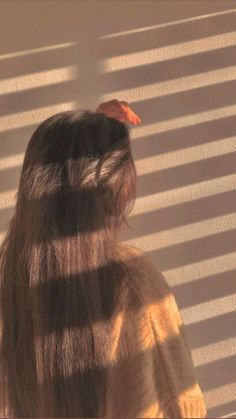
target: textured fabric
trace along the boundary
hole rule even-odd
[[[130,289],[124,292],[123,299],[119,304],[119,309],[113,323],[113,348],[110,361],[114,368],[109,369],[105,410],[102,417],[173,418],[199,418],[206,417],[207,413],[204,398],[196,376],[189,346],[185,334],[184,325],[173,294],[167,282],[155,263],[140,250],[133,247],[121,246],[120,251],[128,263],[134,264],[140,275],[133,279]]]

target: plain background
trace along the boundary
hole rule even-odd
[[[206,400],[209,417],[236,417],[236,349],[235,326],[236,292],[236,112],[236,0],[214,1],[174,1],[118,1],[74,1],[22,0],[2,1],[0,3],[0,188],[0,231],[3,238],[8,222],[14,211],[15,199],[25,149],[32,133],[38,124],[47,117],[64,109],[80,108],[94,109],[100,102],[114,98],[127,101],[142,119],[142,125],[131,128],[132,149],[138,174],[137,197],[134,209],[129,219],[132,229],[121,231],[121,240],[142,249],[156,261],[173,290],[186,327],[198,379]]]

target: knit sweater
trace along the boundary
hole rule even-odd
[[[139,273],[132,281],[132,287],[120,301],[117,313],[113,320],[113,345],[110,362],[114,367],[109,369],[106,399],[102,417],[133,418],[203,418],[208,416],[203,395],[198,383],[190,349],[185,332],[185,327],[174,296],[167,282],[156,263],[139,249],[121,244],[119,251],[120,256],[137,269]]]

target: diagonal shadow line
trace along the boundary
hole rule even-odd
[[[228,214],[234,213],[236,210],[236,191],[233,190],[202,198],[197,199],[189,202],[178,204],[155,210],[146,212],[140,215],[135,215],[128,217],[133,228],[127,232],[127,238],[128,240],[141,237],[145,235],[161,232],[178,227],[190,224]],[[140,228],[138,227],[141,225],[143,231],[139,232]]]
[[[153,49],[176,45],[185,42],[194,41],[206,38],[206,42],[208,37],[227,33],[235,31],[235,13],[224,15],[212,16],[201,22],[197,21],[181,22],[173,27],[165,27],[157,28],[141,32],[119,36],[111,39],[102,39],[102,48],[106,53],[106,57],[109,58],[115,57],[116,55],[129,54],[142,51],[147,51]],[[122,50],[119,48],[122,42]],[[118,51],[115,56],[114,51]]]
[[[167,120],[170,120],[179,117],[190,115],[219,108],[225,106],[234,105],[236,96],[235,92],[236,84],[236,80],[219,83],[215,85],[196,88],[183,92],[175,93],[149,99],[133,102],[137,114],[144,115],[143,120],[144,124],[152,124]],[[148,114],[145,109],[149,109]]]
[[[180,379],[182,376],[182,370],[190,367],[190,358],[186,358],[186,353],[183,347],[185,344],[180,337],[184,333],[182,325],[179,328],[180,335],[172,337],[171,336],[163,342],[159,342],[156,346],[144,350],[133,357],[133,351],[126,357],[122,357],[119,361],[112,365],[107,365],[103,367],[99,367],[99,371],[102,372],[102,381],[104,378],[103,373],[111,370],[116,375],[120,376],[120,374],[127,378],[129,375],[128,371],[130,371],[130,378],[132,376],[133,360],[136,364],[137,360],[140,363],[143,359],[144,363],[146,359],[151,357],[156,360],[157,365],[163,365],[163,361],[170,363],[168,355],[175,348],[176,357],[182,361],[174,367],[176,383],[178,383],[177,389],[179,389]],[[98,372],[97,367],[89,368],[85,366],[85,370],[81,372],[76,371],[69,377],[67,377],[66,380],[74,380],[78,384],[78,379],[82,379],[81,383],[84,383],[84,380],[89,379],[94,375],[97,376]],[[189,374],[185,379],[181,387],[181,391],[193,386],[196,382],[196,376],[193,374]],[[65,377],[63,377],[60,373],[51,379],[50,378],[50,383],[46,381],[42,382],[42,385],[47,386],[51,384],[51,380],[56,386],[60,385],[60,380],[65,380]],[[61,329],[58,329],[54,324],[52,332],[61,333],[65,328],[65,318],[63,318],[64,323]],[[81,312],[76,321],[75,326],[81,327]],[[19,347],[16,357],[20,356],[21,362],[15,364],[22,366],[22,358],[20,349]],[[50,303],[50,308],[54,314],[55,307],[51,307]],[[80,355],[78,351],[78,357],[83,357],[83,350]],[[53,324],[53,320],[50,316],[51,321],[51,325]],[[132,322],[133,317],[131,316],[129,318]],[[71,381],[67,384],[74,385]],[[68,287],[72,289],[70,282]],[[104,316],[102,320],[107,320]],[[65,297],[69,298],[69,294]],[[175,364],[175,360],[173,357],[173,361]],[[28,336],[29,340],[32,337]],[[40,292],[38,288],[37,293]],[[160,353],[163,358],[161,359]],[[131,371],[129,370],[131,366]],[[174,381],[173,384],[175,386]]]
[[[0,171],[1,178],[0,187],[0,192],[4,192],[18,188],[20,176],[22,170],[22,166],[19,166],[19,167],[4,169],[3,171]],[[4,177],[4,181],[3,183],[3,179]]]
[[[212,179],[229,175],[235,173],[235,166],[236,152],[232,152],[226,154],[206,159],[188,163],[178,166],[156,171],[151,173],[138,176],[137,189],[137,193],[136,198],[139,198],[147,194],[147,190],[149,195],[154,194],[189,185]],[[21,167],[5,169],[1,172],[4,174],[4,184],[1,185],[0,192],[8,191],[16,188],[16,182],[19,178],[21,170]],[[56,163],[54,161],[48,161],[48,164]]]
[[[131,230],[127,231],[126,240],[137,238],[146,235],[159,232],[178,227],[190,224],[220,216],[233,213],[236,208],[236,191],[227,191],[222,193],[217,194],[207,197],[201,198],[188,202],[174,205],[156,210],[150,211],[143,214],[130,216],[129,220],[132,226]],[[14,212],[14,206],[4,209],[0,209],[0,233],[4,230],[9,220],[9,216]],[[138,234],[140,224],[142,227],[142,232]],[[47,202],[50,206],[50,197]],[[100,224],[99,229],[102,227]]]
[[[35,123],[27,126],[20,127],[8,129],[0,132],[0,153],[1,159],[7,157],[11,156],[11,155],[25,152],[28,143],[31,136],[39,124]]]
[[[235,233],[236,229],[231,229],[233,230],[213,234],[205,237],[195,239],[151,251],[144,252],[149,256],[155,260],[157,260],[162,270],[174,269],[174,268],[197,262],[229,253],[235,251],[236,247]],[[59,212],[54,214],[54,220],[58,230],[51,233],[51,239],[60,237],[65,238],[71,237],[77,234],[81,234],[101,228],[102,221],[98,217],[94,219],[93,225],[86,225],[81,218],[80,220],[80,224],[71,221],[70,223],[65,222],[67,215],[62,209],[63,201],[60,197],[60,202],[53,202],[53,208],[60,208]],[[29,203],[30,207],[34,205],[39,209],[41,204],[42,212],[46,217],[44,204],[46,202],[46,207],[50,217],[50,200],[58,198],[49,198],[47,203],[44,198],[40,204],[40,200],[36,200]],[[39,233],[39,235],[31,237],[32,243],[36,244],[41,242],[42,238]],[[64,203],[65,211],[69,204],[68,198]],[[74,205],[72,197],[71,205]],[[202,252],[198,252],[200,248]],[[60,221],[62,218],[64,222]]]
[[[118,86],[121,85],[124,92],[128,89],[137,87],[138,88],[155,83],[160,83],[177,79],[192,75],[196,75],[200,73],[208,72],[220,69],[229,68],[236,65],[236,46],[227,47],[216,49],[177,58],[149,64],[141,65],[134,68],[130,68],[112,71],[112,72],[98,75],[102,82],[104,87],[103,91],[106,94],[114,92],[114,86]],[[206,79],[210,76],[206,73]]]
[[[208,408],[208,418],[213,418],[213,419],[217,417],[221,418],[224,417],[228,419],[233,419],[235,418],[236,406],[236,400],[235,400],[230,401],[230,402],[218,405],[217,406]],[[228,416],[223,416],[226,415]]]
[[[181,360],[180,364],[175,365],[175,379],[178,384],[177,388],[179,389],[180,380],[178,379],[177,375],[181,376],[183,368],[189,368],[190,359],[186,357],[186,353],[182,345],[186,345],[180,338],[181,335],[178,335],[167,339],[163,342],[158,343],[154,348],[150,348],[150,351],[154,350],[153,354],[147,349],[135,355],[135,362],[140,358],[144,357],[144,360],[151,357],[155,357],[157,363],[158,359],[160,366],[163,362],[170,362],[168,355],[174,348],[175,350],[176,357]],[[115,375],[125,373],[126,380],[130,365],[132,369],[133,354],[132,353],[126,358],[124,358],[114,365],[110,366],[109,365],[99,370],[106,371],[108,367],[115,371]],[[98,371],[92,367],[91,369],[86,369],[79,374],[74,373],[66,379],[70,380],[75,378],[77,380],[81,377],[83,383],[86,378],[89,379],[93,374],[97,375]],[[190,373],[187,380],[187,376],[182,384],[181,390],[187,389],[196,383],[196,376]],[[62,332],[65,328],[65,318],[63,315],[63,322],[62,329],[58,329],[58,323],[54,324],[51,332]],[[80,316],[76,316],[76,322],[74,326],[81,327],[81,313]],[[53,382],[60,379],[65,380],[60,374],[52,378]],[[64,297],[68,300],[70,299],[68,294],[63,293]],[[50,309],[54,313],[55,308],[50,303]],[[180,334],[183,334],[182,326],[179,326]],[[49,385],[49,383],[44,381],[41,385]],[[50,315],[51,325],[53,324],[53,319]],[[71,283],[69,283],[69,289],[72,289]],[[21,356],[20,349],[17,354]],[[39,289],[37,289],[37,295],[39,295]],[[108,320],[104,316],[102,320]],[[161,352],[163,360],[159,355]],[[85,284],[87,284],[87,279],[86,277]],[[60,304],[60,313],[62,308]],[[69,281],[68,277],[65,281]],[[45,284],[41,284],[41,286],[45,286]],[[129,319],[133,319],[132,315]],[[173,361],[175,364],[175,360],[173,357]],[[84,374],[88,374],[87,378]],[[142,359],[139,359],[139,365],[141,360]],[[57,386],[60,384],[58,381]],[[77,321],[79,317],[80,321]],[[20,364],[22,368],[22,362]],[[50,282],[50,287],[51,285],[51,279]]]
[[[127,304],[138,315],[139,309],[143,310],[143,300],[140,299],[140,288],[143,282],[138,280],[147,266],[145,260],[142,255],[135,256],[129,253],[129,248],[125,247],[125,255],[120,253],[118,247],[116,255],[112,261],[103,266],[76,273],[71,273],[64,276],[51,277],[43,282],[29,285],[29,279],[27,270],[24,275],[24,281],[19,279],[17,270],[13,271],[13,287],[22,291],[22,296],[32,302],[37,300],[41,301],[41,308],[43,312],[50,320],[45,333],[50,334],[54,332],[60,333],[66,328],[74,328],[77,326],[81,328],[87,327],[90,322],[110,321],[112,317],[118,315],[126,308]],[[157,278],[157,290],[159,286],[159,293],[155,292],[155,298],[148,288],[153,285],[147,285],[147,290],[143,296],[146,306],[153,303],[158,304],[170,294],[171,290],[167,283],[163,279],[157,268],[152,274]],[[92,305],[90,308],[90,315],[88,319],[86,306],[87,302],[84,296],[89,296],[97,281],[101,299],[101,305],[108,294],[110,295],[110,306],[109,311],[101,310],[93,310]],[[124,276],[128,279],[126,270],[128,266],[132,271],[134,283],[128,286],[129,289],[124,289]],[[115,271],[116,273],[116,283],[111,283],[110,278]],[[74,314],[73,318],[65,314],[72,312],[72,306]],[[81,303],[79,306],[78,299]]]
[[[198,219],[202,219],[202,217],[206,211],[202,209],[207,207],[207,212],[206,216],[209,217],[209,215],[214,216],[218,215],[222,213],[222,206],[219,206],[219,202],[223,202],[224,213],[231,212],[235,209],[235,191],[231,192],[227,192],[195,201],[190,203],[178,205],[163,210],[163,209],[154,212],[148,216],[148,225],[150,224],[150,220],[153,216],[158,220],[159,226],[158,232],[162,227],[162,230],[166,228],[176,226],[176,222],[172,222],[172,210],[175,215],[179,208],[180,215],[182,211],[182,217],[178,216],[178,219],[182,224],[191,222],[196,221],[196,211],[200,212],[200,218],[198,215]],[[5,224],[9,218],[9,209],[1,211],[1,220],[5,220]],[[35,200],[34,205],[38,208],[40,205],[45,206],[40,200]],[[87,231],[82,223],[78,230],[79,232]],[[165,217],[167,212],[167,218],[169,223],[168,226],[162,218],[163,213]],[[50,198],[45,198],[45,205],[50,205]],[[191,213],[193,214],[192,218],[187,219]],[[138,220],[141,216],[133,217]],[[141,219],[146,219],[146,214]],[[100,223],[96,228],[101,228]],[[213,213],[209,214],[209,208]],[[144,233],[148,233],[148,231],[144,231]],[[171,224],[169,221],[171,219]],[[67,236],[69,234],[67,231]],[[188,245],[186,242],[186,247]],[[154,219],[153,223],[154,222],[156,224]],[[201,211],[203,214],[202,216]]]
[[[165,169],[139,176],[137,184],[137,198],[146,195],[148,190],[148,195],[175,189],[184,186],[190,185],[212,179],[229,175],[235,173],[235,166],[236,152],[232,152],[226,154],[194,162],[184,164],[180,166]]]
[[[236,361],[236,354],[225,358],[223,358],[197,367],[197,373],[203,385],[202,387],[203,391],[209,391],[224,385],[231,384],[235,382],[235,368],[234,368]]]
[[[221,341],[227,340],[235,337],[235,313],[233,310],[232,312],[223,314],[209,319],[199,321],[192,324],[185,325],[185,327],[189,342],[192,350],[201,348],[208,345],[217,343]]]
[[[162,406],[167,400],[166,392],[161,394],[156,380],[158,375],[163,374],[163,360],[162,356],[169,353],[173,348],[181,350],[181,344],[179,344],[178,338],[170,338],[167,343],[159,343],[154,347],[138,353],[121,358],[116,364],[99,367],[88,368],[83,371],[74,371],[70,376],[65,378],[62,374],[58,373],[53,377],[42,382],[41,386],[48,388],[52,385],[59,387],[66,381],[70,389],[79,383],[82,385],[93,377],[99,377],[100,373],[101,383],[105,380],[105,376],[109,375],[120,381],[119,389],[126,388],[130,388],[131,394],[130,396],[132,401],[132,394],[136,395],[134,388],[133,376],[135,371],[137,376],[137,365],[145,365],[148,359],[153,359],[155,367],[154,376],[154,380],[152,384],[156,391],[150,391],[147,408],[158,400]],[[165,390],[168,391],[168,385],[171,386],[168,394],[174,398],[178,397],[187,390],[189,390],[198,382],[202,383],[201,388],[203,392],[215,389],[220,385],[230,384],[234,382],[234,368],[236,357],[235,355],[227,358],[209,363],[202,366],[195,367],[195,372],[186,376],[184,382],[181,378],[183,369],[188,365],[189,360],[183,359],[183,354],[179,353],[175,355],[177,359],[182,359],[172,367],[175,372],[175,377],[168,378],[168,384]],[[123,381],[123,387],[121,384]]]
[[[181,92],[165,95],[155,98],[143,100],[135,103],[135,107],[140,115],[145,115],[145,109],[150,108],[146,121],[144,118],[144,123],[150,123],[151,121],[156,123],[164,120],[205,111],[218,108],[219,106],[228,106],[235,103],[236,80],[229,80],[209,86],[200,87]],[[77,88],[78,80],[61,82],[51,86],[38,87],[19,92],[2,95],[1,100],[0,116],[10,115],[8,110],[11,109],[11,114],[15,114],[24,111],[37,109],[44,106],[49,106],[54,104],[78,99]]]
[[[210,301],[227,296],[230,296],[234,294],[236,289],[235,285],[236,269],[233,269],[228,271],[217,273],[192,281],[192,280],[187,283],[182,283],[171,287],[172,291],[175,295],[179,306],[183,309],[189,307],[202,303]]]
[[[93,192],[93,188],[88,188],[87,190],[71,191],[68,195],[66,200],[60,192],[57,194],[45,195],[38,199],[33,199],[25,203],[25,211],[29,217],[32,211],[41,209],[42,217],[52,219],[51,214],[51,208],[59,208],[54,213],[53,219],[56,229],[52,230],[51,235],[51,239],[72,237],[80,234],[97,231],[104,227],[104,220],[97,216],[93,217],[93,222],[85,223],[82,215],[75,213],[73,220],[71,217],[71,211],[68,210],[68,198],[75,209],[78,208],[80,200],[85,200],[92,208],[93,196],[97,191]],[[153,257],[161,260],[161,266],[164,260],[169,261],[172,254],[172,266],[176,266],[176,257],[181,265],[188,263],[198,260],[202,260],[202,256],[203,252],[199,253],[198,245],[204,252],[205,258],[208,258],[221,255],[233,250],[236,243],[232,238],[235,229],[227,232],[222,232],[204,237],[191,240],[148,252]],[[41,232],[37,237],[31,238],[35,244],[42,241]],[[214,203],[214,197],[208,197],[204,201]],[[222,236],[227,242],[222,246],[219,241]],[[230,196],[235,192],[224,192],[223,196]],[[70,222],[66,222],[68,216],[70,216]],[[189,208],[187,204],[180,205]],[[214,239],[216,244],[211,243]],[[5,211],[5,216],[9,214]],[[192,204],[195,205],[195,200]],[[218,247],[215,246],[218,242]],[[199,254],[198,259],[196,254]],[[225,202],[224,205],[227,209]],[[233,194],[233,199],[235,198]],[[183,217],[183,222],[185,222]]]
[[[126,89],[126,83],[128,88],[136,85],[137,80],[139,80],[139,86],[147,84],[141,80],[149,80],[148,84],[153,82],[157,82],[156,74],[158,74],[158,82],[173,79],[187,75],[199,73],[216,69],[229,67],[235,65],[235,46],[233,45],[176,58],[170,59],[155,63],[142,65],[134,68],[128,68],[124,70],[116,70],[111,73],[97,75],[104,84],[103,93],[112,92],[117,78],[119,82],[122,80],[122,84]],[[37,74],[41,72],[62,68],[64,66],[77,66],[77,45],[74,45],[48,51],[38,52],[36,56],[37,60],[33,62],[29,60],[31,57],[31,53],[24,56],[9,58],[0,61],[1,80],[29,74]]]
[[[47,86],[37,87],[18,92],[7,94],[1,96],[1,101],[0,116],[4,116],[8,115],[15,114],[26,111],[31,111],[45,106],[49,106],[60,103],[64,103],[68,101],[78,100],[78,91],[77,93],[78,80],[68,80],[70,81],[59,82],[53,85]],[[9,108],[11,112],[9,114]]]
[[[156,155],[160,156],[163,154],[181,150],[200,145],[210,144],[215,141],[223,140],[226,138],[230,138],[236,135],[236,116],[234,115],[210,121],[202,122],[194,125],[172,129],[165,132],[162,132],[136,138],[131,142],[132,151],[136,160],[145,158]]]
[[[216,120],[203,122],[196,125],[172,129],[167,131],[145,136],[132,140],[132,133],[131,136],[131,147],[135,160],[152,156],[188,148],[194,146],[205,144],[231,137],[236,136],[236,115],[226,117]],[[1,157],[7,157],[13,154],[24,153],[30,136],[39,124],[33,124],[27,126],[10,129],[0,132],[0,151]],[[190,137],[192,141],[188,141]]]
[[[144,252],[150,257],[158,261],[161,270],[173,269],[177,267],[219,256],[235,251],[236,247],[235,234],[236,229],[229,230],[231,231],[217,233],[206,237],[196,239],[155,250]],[[68,237],[78,233],[82,229],[87,232],[89,227],[84,225],[83,222],[77,228],[77,233],[75,233],[73,222],[69,223],[57,223],[58,227],[57,235],[54,237]],[[30,239],[36,244],[41,242],[40,237],[34,237]],[[35,204],[39,209],[39,201],[36,200]],[[95,221],[99,224],[99,220]],[[198,252],[200,248],[202,252]],[[61,214],[58,215],[60,218]]]
[[[8,225],[15,212],[15,206],[11,206],[13,207],[2,209],[0,211],[0,234],[1,234],[5,233],[8,227]]]
[[[111,40],[111,44],[116,39],[126,46],[130,46],[138,35],[138,46],[141,46],[141,41],[146,47],[146,43],[150,44],[154,40],[162,45],[166,36],[168,46],[172,40],[175,44],[176,40],[173,35],[169,34],[171,30],[177,33],[177,42],[181,42],[181,39],[200,38],[214,34],[224,33],[226,31],[234,30],[233,22],[226,15],[212,16],[204,17],[201,21],[201,14],[206,14],[218,11],[230,13],[232,6],[228,7],[226,3],[223,8],[219,8],[215,5],[213,10],[206,5],[198,7],[194,10],[194,4],[191,4],[191,8],[189,11],[187,4],[181,12],[180,18],[187,17],[185,18],[198,16],[198,20],[194,22],[179,22],[172,27],[167,27],[165,32],[162,28],[148,29],[143,34],[138,32],[120,37],[118,36]],[[115,27],[113,22],[108,21],[106,25],[103,24],[93,27],[93,36],[98,38],[105,35],[114,33],[114,31],[130,30],[130,28],[138,30],[146,25],[150,26],[150,15],[136,14],[132,25],[130,19],[124,19],[124,14],[126,9],[123,9],[121,4],[121,7],[117,8],[117,14],[121,13],[122,18],[116,20]],[[57,34],[54,30],[52,40],[49,36],[47,45],[61,43],[70,41],[74,41],[75,37],[71,38],[69,33],[63,30],[58,21],[56,25]],[[168,9],[168,4],[162,11],[161,15],[153,17],[153,24],[172,23],[172,20],[176,20],[176,11],[172,8]],[[76,33],[78,39],[82,45],[91,38],[91,33],[87,25],[82,24]],[[109,10],[108,3],[103,6],[102,3],[97,11],[102,23],[102,17]],[[80,5],[80,15],[87,17],[88,13],[87,6]],[[26,44],[20,47],[27,48],[32,48],[33,44],[30,40],[22,39]],[[105,48],[107,45],[103,42],[107,56],[111,51]],[[80,35],[84,33],[87,35],[85,39]],[[7,52],[5,45],[2,51]],[[42,40],[40,36],[40,45],[42,45]],[[46,11],[50,12],[50,8]],[[21,9],[18,13],[22,13]],[[52,14],[52,19],[55,17]]]
[[[226,232],[222,232],[198,239],[196,239],[159,249],[145,252],[147,256],[157,261],[162,271],[168,270],[209,259],[215,257],[221,256],[236,251],[236,228]]]
[[[223,273],[213,275],[192,281],[186,284],[181,284],[173,286],[172,289],[176,291],[181,308],[187,307],[209,300],[209,293],[212,298],[213,299],[228,295],[233,294],[235,290],[235,286],[234,282],[235,271],[231,270]],[[235,191],[229,193],[227,192],[216,195],[217,202],[213,204],[213,208],[219,210],[219,206],[216,205],[220,202],[223,202],[224,206],[224,213],[226,213],[225,208],[225,203],[231,204],[235,207]],[[11,208],[11,211],[8,209],[0,211],[0,231],[3,231],[4,224],[6,225],[14,208]],[[201,206],[201,201],[208,201],[211,197],[196,202]],[[208,293],[206,298],[205,289],[208,288]],[[229,212],[233,209],[232,208],[228,208],[226,207]],[[171,214],[166,219],[172,219]],[[187,208],[187,214],[191,208]],[[173,211],[175,212],[175,207],[173,207]],[[195,288],[197,292],[193,292]],[[185,205],[183,203],[180,207]],[[143,227],[143,222],[141,222]]]
[[[205,320],[184,326],[188,341],[191,342],[191,350],[196,349],[209,344],[219,342],[219,330],[221,330],[221,341],[235,336],[235,313],[233,312],[217,316],[217,317]],[[78,312],[77,320],[66,322],[64,315],[63,320],[61,324],[57,321],[56,325],[52,326],[53,322],[53,318],[52,316],[51,328],[49,329],[49,333],[55,332],[60,333],[67,328],[74,328],[77,326],[81,328],[86,326],[86,320],[82,325],[81,320],[81,312]],[[38,297],[40,291],[42,291],[42,285],[36,286],[30,290],[32,293],[36,293]],[[149,304],[158,304],[159,300],[155,297],[155,301],[147,301],[147,308]],[[100,321],[105,319],[107,322],[107,318],[101,317],[99,318],[97,317],[92,319],[95,321]],[[69,281],[69,288],[72,290],[71,278],[67,278],[66,281]],[[54,314],[54,311],[58,305],[58,304],[54,307],[52,304],[51,309]],[[63,310],[60,310],[61,315]],[[162,299],[164,295],[162,292]],[[119,308],[117,312],[119,314]]]
[[[46,71],[50,70],[59,69],[66,66],[78,65],[78,59],[77,55],[78,49],[78,45],[70,45],[72,46],[67,46],[48,51],[40,51],[34,54],[34,59],[33,61],[31,52],[23,56],[8,58],[0,60],[0,67],[1,79],[6,79],[14,77],[17,77],[29,74],[35,74]]]
[[[59,389],[65,382],[69,389],[76,387],[82,389],[85,382],[89,382],[92,378],[102,385],[105,381],[105,377],[109,377],[112,383],[115,379],[116,384],[119,389],[119,393],[116,393],[117,397],[121,393],[126,392],[126,398],[124,394],[121,400],[124,398],[126,407],[133,406],[132,411],[133,415],[140,413],[140,408],[147,409],[154,403],[159,402],[161,409],[170,397],[177,398],[184,392],[191,389],[197,382],[197,369],[193,372],[188,374],[183,381],[182,376],[183,368],[189,368],[189,358],[185,359],[181,353],[181,344],[178,338],[170,338],[167,342],[158,344],[152,348],[133,354],[131,353],[126,355],[121,358],[114,364],[101,367],[100,366],[74,371],[69,377],[65,377],[60,373],[45,380],[39,385],[48,388],[52,385]],[[178,352],[175,357],[181,361],[174,366],[175,376],[166,378],[163,366],[162,355],[166,356],[174,347]],[[144,401],[142,397],[134,403],[134,398],[137,398],[138,387],[140,386],[140,380],[145,379],[152,371],[148,372],[150,359],[152,359],[155,366],[154,372],[149,377],[149,392],[146,393]],[[158,385],[158,376],[162,375],[165,386],[165,390]],[[143,365],[143,369],[139,368],[140,374],[138,378],[137,365]],[[134,383],[134,375],[137,379]],[[122,404],[120,408],[122,411]]]
[[[32,301],[38,299],[43,302],[41,308],[50,320],[50,322],[45,333],[50,334],[54,332],[60,333],[66,328],[75,328],[76,326],[83,328],[88,326],[88,319],[86,315],[86,309],[75,302],[74,296],[79,297],[81,286],[83,290],[83,295],[89,295],[94,287],[95,280],[98,279],[101,287],[101,302],[105,293],[110,293],[111,308],[109,312],[97,311],[95,312],[91,311],[89,320],[95,323],[103,321],[108,321],[114,314],[113,310],[115,310],[115,315],[119,315],[126,305],[126,302],[133,299],[133,291],[124,297],[122,293],[123,287],[119,288],[125,271],[120,267],[120,261],[114,260],[104,266],[73,274],[67,275],[66,277],[60,276],[56,278],[51,277],[45,282],[29,286],[27,283],[27,274],[25,274],[25,282],[17,280],[17,271],[15,272],[16,278],[12,285],[22,289],[23,294]],[[157,266],[155,270],[150,271],[150,275],[156,278],[155,292],[152,292],[153,283],[147,284],[147,290],[144,292],[142,277],[147,262],[144,254],[137,256],[129,256],[126,260],[126,265],[131,266],[133,274],[132,284],[130,284],[131,289],[135,288],[135,299],[140,294],[147,308],[155,303],[157,311],[160,304],[171,294],[173,294],[179,307],[184,308],[186,303],[181,306],[174,292],[174,287],[170,287],[167,281],[163,282],[163,277]],[[217,317],[186,325],[187,332],[193,335],[191,340],[193,344],[201,347],[202,343],[199,339],[196,343],[194,336],[202,336],[208,328],[208,323],[211,324],[217,321],[220,325],[220,321],[225,322],[225,317],[229,319],[232,313],[228,313]],[[110,276],[113,271],[117,271],[117,277],[118,291],[114,291],[114,287],[109,284]],[[195,287],[190,284],[181,286],[186,293],[186,300],[190,299]],[[66,313],[71,311],[71,305],[75,304],[73,309],[75,314],[73,318],[67,318]],[[225,274],[219,275],[214,279],[214,283],[227,277],[228,271]],[[132,304],[132,310],[138,314],[140,308],[140,304]],[[232,277],[235,271],[232,271],[228,277],[228,282],[232,285]],[[231,323],[228,319],[228,334],[229,332]],[[202,330],[196,334],[195,333],[199,326]],[[202,279],[208,281],[213,279],[209,277]],[[210,301],[208,293],[206,301]],[[183,301],[184,298],[184,291],[181,297]],[[206,297],[203,291],[203,301]],[[48,296],[46,301],[44,295]],[[234,326],[231,331],[234,333]]]

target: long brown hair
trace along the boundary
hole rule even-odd
[[[41,123],[33,133],[27,146],[18,188],[15,212],[8,224],[6,234],[0,249],[1,308],[0,409],[1,417],[97,417],[101,414],[105,396],[106,370],[111,345],[110,320],[116,309],[122,286],[128,283],[129,269],[117,256],[117,231],[123,222],[129,226],[126,217],[133,207],[136,191],[136,173],[130,146],[129,127],[124,123],[100,113],[70,110],[52,116]]]

